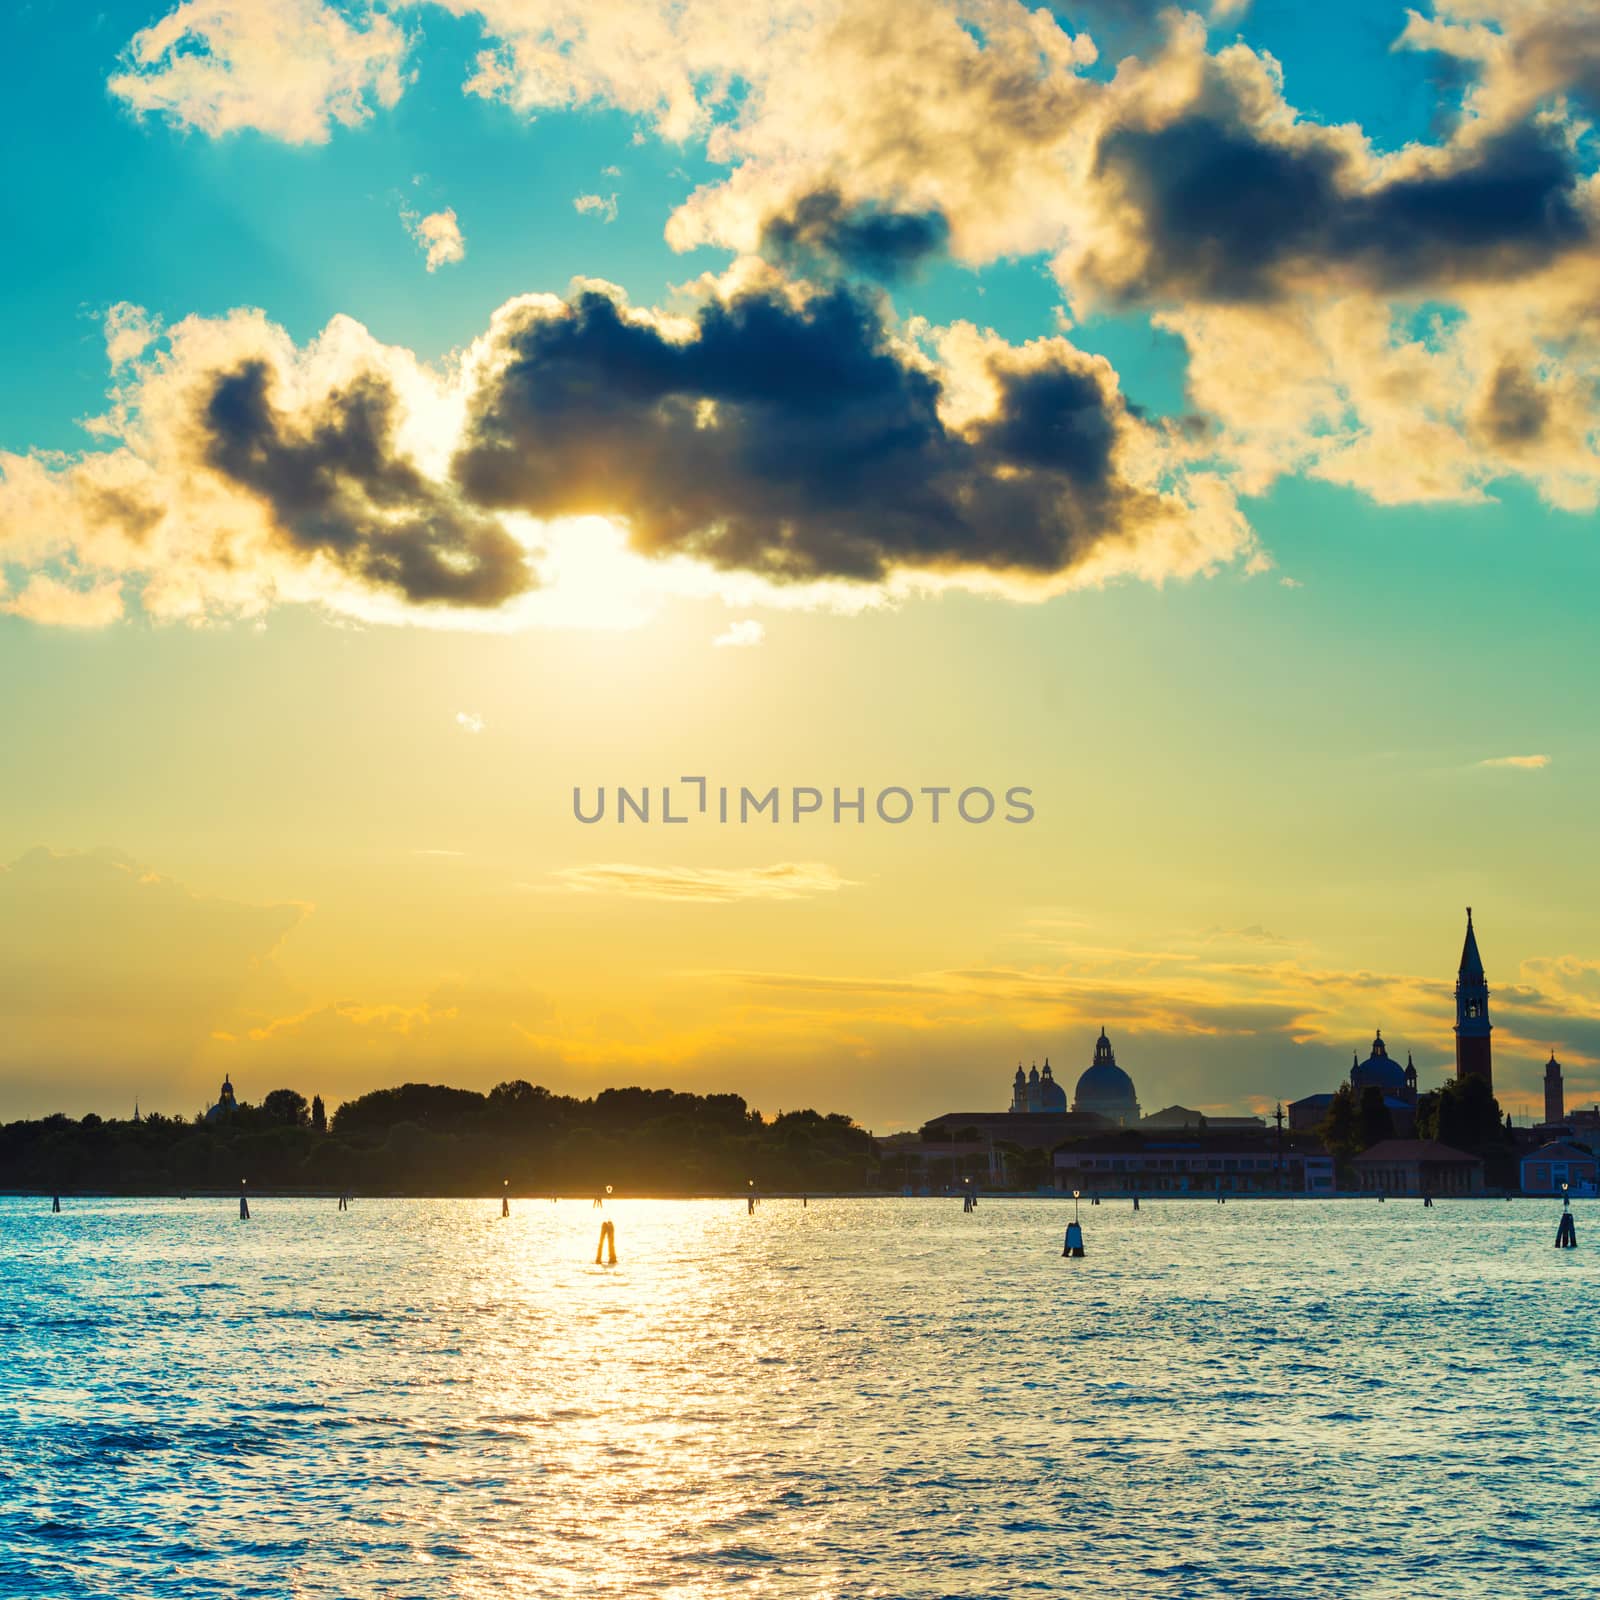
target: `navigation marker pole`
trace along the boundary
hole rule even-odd
[[[1561,1186],[1563,1201],[1563,1210],[1556,1238],[1556,1248],[1576,1248],[1575,1221],[1570,1210],[1569,1185],[1564,1181]]]
[[[1082,1258],[1085,1254],[1082,1231],[1078,1213],[1078,1204],[1081,1190],[1073,1189],[1074,1205],[1074,1220],[1067,1226],[1064,1244],[1063,1258]]]

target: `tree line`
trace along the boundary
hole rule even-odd
[[[499,1084],[488,1093],[416,1082],[375,1091],[340,1105],[329,1119],[320,1101],[285,1087],[222,1115],[184,1119],[151,1113],[137,1121],[58,1115],[0,1126],[0,1189],[142,1194],[249,1188],[446,1196],[498,1193],[592,1193],[611,1185],[619,1194],[676,1195],[771,1190],[847,1190],[873,1187],[877,1173],[876,1148],[870,1134],[847,1116],[804,1109],[766,1118],[736,1094],[696,1094],[636,1087],[607,1089],[584,1100],[518,1080]]]

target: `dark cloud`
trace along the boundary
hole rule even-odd
[[[1023,371],[994,370],[1001,401],[994,415],[959,433],[940,420],[938,379],[890,349],[875,301],[839,287],[799,308],[774,294],[754,293],[700,308],[695,338],[675,343],[655,327],[630,320],[607,295],[588,291],[555,318],[529,309],[503,333],[503,363],[475,401],[454,470],[465,493],[478,504],[548,516],[594,512],[626,520],[636,547],[651,554],[682,553],[781,579],[878,578],[897,565],[1055,571],[1071,568],[1104,540],[1126,535],[1163,503],[1118,477],[1112,447],[1127,410],[1096,364],[1075,352]]]
[[[420,473],[411,461],[397,452],[394,436],[395,394],[385,378],[371,371],[326,397],[316,411],[289,415],[273,405],[271,372],[264,361],[250,360],[211,379],[194,419],[199,455],[208,467],[265,501],[283,544],[305,557],[320,553],[362,583],[397,592],[410,602],[492,607],[533,585],[522,548],[495,521]]]
[[[1113,261],[1090,265],[1128,299],[1181,297],[1217,301],[1255,301],[1273,297],[1293,275],[1347,274],[1380,291],[1406,291],[1459,282],[1509,280],[1547,264],[1566,251],[1591,242],[1591,229],[1580,208],[1569,154],[1550,135],[1520,127],[1481,144],[1452,171],[1404,178],[1365,190],[1353,188],[1344,149],[1330,140],[1280,145],[1222,115],[1193,112],[1157,130],[1121,128],[1104,137],[1097,154],[1096,171],[1134,211],[1147,255],[1143,272],[1129,284]]]
[[[905,277],[947,247],[949,232],[948,220],[938,211],[905,212],[868,205],[849,206],[837,189],[829,187],[812,191],[796,200],[787,212],[768,217],[762,226],[762,252],[787,266],[805,271],[821,268],[847,271],[889,283]]]
[[[1497,369],[1477,418],[1481,430],[1493,444],[1507,450],[1537,442],[1542,435],[1549,417],[1550,399],[1541,390],[1532,374],[1515,361],[1506,361]]]

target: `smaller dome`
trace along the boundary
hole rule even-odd
[[[1374,1040],[1371,1054],[1367,1061],[1354,1064],[1351,1070],[1350,1081],[1352,1089],[1358,1093],[1369,1087],[1385,1091],[1403,1091],[1407,1086],[1406,1070],[1389,1056],[1380,1029]]]

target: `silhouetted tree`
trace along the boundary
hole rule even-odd
[[[1395,1130],[1392,1114],[1384,1099],[1382,1090],[1376,1086],[1368,1086],[1362,1090],[1359,1106],[1358,1124],[1361,1149],[1366,1150],[1383,1141],[1394,1137]]]
[[[311,1119],[307,1103],[303,1095],[292,1089],[283,1088],[270,1091],[263,1100],[262,1109],[268,1119],[272,1122],[288,1126],[301,1127],[309,1125]]]
[[[311,1108],[311,1124],[313,1131],[319,1134],[325,1134],[327,1130],[327,1119],[324,1104],[320,1095],[314,1095]]]
[[[1349,1084],[1341,1084],[1335,1093],[1319,1130],[1324,1146],[1335,1161],[1341,1184],[1347,1184],[1352,1180],[1351,1163],[1363,1148],[1359,1109],[1354,1093]]]
[[[1474,1073],[1464,1078],[1449,1080],[1425,1098],[1429,1105],[1419,1104],[1419,1132],[1484,1160],[1486,1178],[1490,1186],[1515,1187],[1514,1137],[1508,1114],[1504,1118],[1488,1084]]]
[[[409,1083],[398,1087],[374,1091],[340,1105],[333,1118],[333,1132],[342,1135],[385,1132],[397,1123],[410,1121],[425,1126],[436,1123],[446,1123],[485,1108],[488,1099],[480,1093],[437,1085]]]

